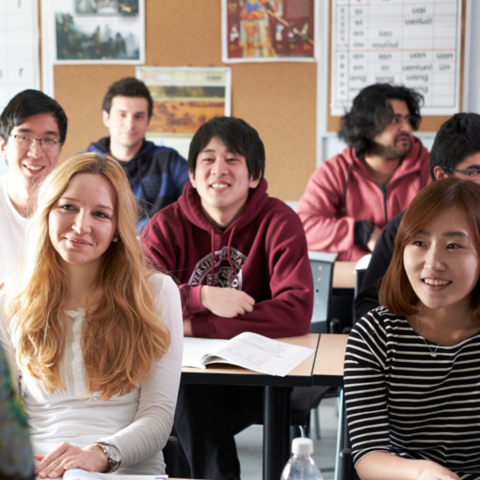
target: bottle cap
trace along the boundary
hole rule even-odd
[[[312,455],[314,449],[312,440],[309,438],[295,438],[292,443],[292,453],[296,455]]]

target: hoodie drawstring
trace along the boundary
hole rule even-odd
[[[210,286],[213,286],[214,278],[215,258],[215,251],[214,236],[215,236],[213,227],[210,231],[211,235],[211,240],[212,260],[212,267],[211,278],[211,282]]]
[[[236,226],[234,226],[229,237],[227,248],[227,255],[229,263],[231,269],[228,281],[229,285],[233,281],[232,276],[234,277],[235,273],[235,269],[231,257],[231,245],[234,233]],[[212,263],[211,278],[211,282],[206,281],[209,286],[214,286],[215,262],[215,247],[214,240],[215,236],[214,229],[212,228],[210,229],[211,239]]]
[[[232,276],[234,276],[235,269],[234,268],[233,262],[231,258],[231,244],[233,236],[236,227],[235,225],[232,229],[229,239],[227,249],[227,253],[229,264],[231,268],[231,272],[230,273],[228,282],[231,287],[231,282],[233,281]]]

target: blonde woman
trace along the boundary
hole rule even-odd
[[[36,473],[42,478],[59,478],[67,469],[80,468],[97,472],[117,472],[136,474],[160,474],[165,468],[161,451],[171,430],[180,376],[182,348],[182,315],[178,289],[169,277],[147,271],[141,246],[135,236],[136,204],[123,170],[113,158],[90,153],[76,156],[66,161],[47,178],[39,192],[38,207],[33,219],[24,268],[1,297],[2,340],[17,371],[31,430],[31,438],[37,464]]]

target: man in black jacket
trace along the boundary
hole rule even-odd
[[[455,115],[443,124],[437,134],[430,154],[431,176],[434,181],[450,176],[454,176],[464,179],[468,179],[480,184],[480,115],[473,113],[460,113]],[[404,211],[395,217],[386,225],[377,241],[369,266],[364,276],[361,287],[355,299],[355,322],[371,310],[379,306],[378,297],[378,291],[382,280],[390,264],[393,253],[395,239]]]

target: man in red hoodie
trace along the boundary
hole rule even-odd
[[[228,339],[246,331],[258,333],[272,338],[300,335],[308,332],[313,306],[313,282],[303,227],[296,213],[282,202],[267,195],[267,181],[263,178],[265,159],[264,146],[256,131],[241,119],[222,117],[210,120],[197,131],[191,143],[188,161],[190,178],[179,201],[163,209],[152,218],[142,233],[142,240],[146,253],[157,266],[170,272],[178,279],[184,305],[184,334],[193,336]],[[175,430],[189,462],[192,478],[239,479],[240,469],[233,435],[261,419],[263,411],[263,391],[261,387],[181,385],[175,418]]]
[[[419,109],[422,97],[414,91],[405,87],[386,84],[376,84],[364,88],[354,100],[352,110],[342,118],[339,137],[348,143],[348,147],[341,153],[323,162],[313,174],[299,203],[297,211],[304,225],[310,250],[339,253],[338,260],[355,261],[372,251],[383,227],[391,219],[407,207],[419,190],[431,182],[429,167],[429,154],[418,138],[411,133],[418,128],[421,120]]]

